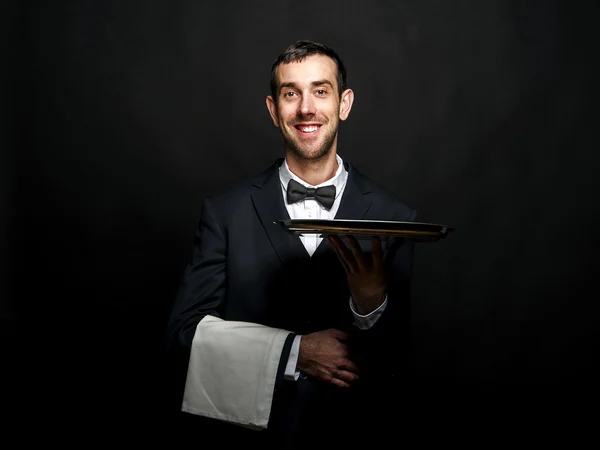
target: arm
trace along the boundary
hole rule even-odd
[[[406,373],[407,364],[410,354],[410,340],[411,286],[415,244],[412,239],[390,238],[387,245],[388,259],[385,264],[387,275],[386,289],[388,301],[386,310],[372,328],[361,332],[361,345],[368,350],[364,352],[367,356],[369,366],[373,371],[384,375],[389,385],[385,388],[390,389],[397,387],[402,373]],[[408,218],[394,217],[393,220],[415,221],[416,211],[413,210]],[[383,387],[384,380],[380,379]]]
[[[364,258],[358,242],[352,237],[349,241],[351,250],[347,248],[338,236],[328,236],[336,253],[348,276],[348,282],[351,292],[350,307],[355,319],[356,332],[349,335],[338,330],[327,330],[302,336],[298,353],[298,369],[307,374],[340,387],[348,387],[359,379],[363,372],[360,366],[368,367],[367,372],[379,371],[392,378],[397,375],[409,337],[410,289],[414,243],[409,240],[405,242],[401,239],[389,238],[383,251],[380,239],[373,239],[374,254],[372,260],[380,259],[378,267]],[[413,209],[407,220],[414,220],[416,214]],[[353,360],[358,357],[358,366]]]
[[[382,251],[380,239],[372,239],[372,259],[365,256],[360,248],[358,241],[351,237],[346,240],[348,247],[338,236],[329,236],[348,277],[348,284],[359,314],[369,317],[379,315],[371,326],[360,326],[353,344],[364,359],[365,365],[372,369],[394,376],[398,373],[401,363],[408,350],[407,344],[410,340],[410,285],[412,274],[414,243],[411,239],[389,238],[386,249]],[[413,209],[407,217],[398,218],[394,215],[394,220],[414,220],[416,214]],[[384,307],[385,311],[378,314]]]
[[[222,306],[226,296],[227,250],[227,237],[225,228],[221,225],[209,200],[203,203],[201,216],[195,238],[192,260],[185,270],[168,324],[167,339],[170,348],[177,360],[176,365],[184,400],[184,410],[217,418],[231,415],[223,411],[231,405],[224,404],[221,408],[214,409],[214,399],[223,397],[220,393],[235,393],[239,386],[254,382],[269,399],[277,382],[283,378],[283,371],[292,343],[291,334],[284,330],[279,330],[245,322],[230,322],[221,320]],[[265,416],[261,414],[260,418],[246,417],[239,418],[238,422],[264,425]],[[243,387],[236,399],[241,399],[249,390]],[[259,410],[269,412],[262,402]],[[233,373],[240,382],[226,375]],[[247,410],[253,408],[251,402]],[[240,407],[236,412],[244,410]]]

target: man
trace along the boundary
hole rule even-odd
[[[346,86],[346,72],[342,61],[332,49],[312,41],[299,41],[287,48],[272,65],[271,92],[266,101],[270,116],[283,137],[285,156],[261,174],[203,202],[192,260],[185,272],[168,327],[169,340],[182,357],[186,368],[182,408],[193,430],[207,424],[223,443],[256,443],[265,448],[325,448],[335,444],[353,448],[386,435],[399,420],[395,398],[406,388],[402,379],[402,363],[407,356],[409,302],[413,244],[392,239],[359,240],[351,237],[309,235],[299,236],[287,232],[276,221],[291,218],[388,220],[413,221],[416,212],[387,190],[363,175],[337,153],[339,123],[349,117],[355,93]]]

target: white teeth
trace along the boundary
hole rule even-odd
[[[307,127],[299,127],[299,128],[302,132],[306,132],[310,133],[315,131],[319,128],[316,126],[309,126]]]

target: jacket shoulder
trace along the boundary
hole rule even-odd
[[[277,175],[277,170],[282,160],[278,159],[271,165],[263,171],[257,174],[246,177],[234,183],[230,186],[220,191],[208,196],[203,199],[203,205],[208,205],[216,211],[223,213],[230,211],[235,210],[237,205],[249,199],[252,193],[261,188],[268,180]]]

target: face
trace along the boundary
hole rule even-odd
[[[280,65],[276,71],[278,90],[278,99],[274,100],[271,96],[267,97],[267,105],[274,124],[279,127],[284,140],[286,150],[305,160],[317,160],[336,150],[339,123],[348,117],[353,101],[353,92],[348,88],[340,97],[337,84],[337,64],[325,55],[312,55],[299,62]]]

